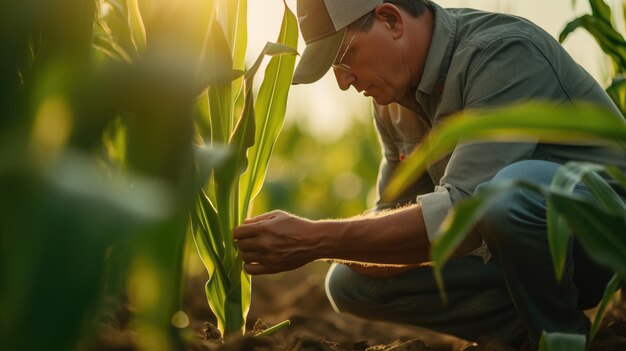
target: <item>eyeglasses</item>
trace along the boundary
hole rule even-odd
[[[332,64],[332,67],[349,73],[351,72],[351,67],[344,63],[343,62],[343,61],[358,33],[361,32],[365,24],[368,20],[372,13],[371,11],[361,22],[360,26],[359,27],[348,43],[343,53],[340,57],[339,62]]]

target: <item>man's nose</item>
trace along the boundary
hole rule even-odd
[[[338,84],[341,90],[348,90],[353,83],[356,79],[356,77],[351,73],[337,68],[333,68],[334,73]]]

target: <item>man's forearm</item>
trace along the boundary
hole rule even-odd
[[[365,262],[371,264],[389,264],[404,265],[419,264],[428,261],[430,246],[427,236],[421,209],[417,204],[397,210],[388,211],[372,216],[340,220],[332,220],[312,221],[292,215],[282,211],[274,211],[246,220],[245,223],[233,229],[233,236],[244,262],[244,269],[251,274],[270,274],[295,269],[314,260],[327,259],[346,262]]]
[[[319,238],[325,242],[320,258],[386,264],[420,264],[428,261],[430,246],[425,227],[421,209],[418,205],[412,205],[407,207],[395,210],[383,212],[374,216],[358,217],[346,220],[337,220],[321,221],[317,223],[322,234]]]

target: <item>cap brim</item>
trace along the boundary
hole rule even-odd
[[[344,27],[336,33],[307,45],[302,54],[293,76],[292,85],[313,83],[323,77],[330,68],[335,60],[345,36],[346,28]]]

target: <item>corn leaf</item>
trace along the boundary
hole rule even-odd
[[[619,274],[615,274],[612,278],[608,283],[599,306],[598,306],[594,320],[590,330],[589,337],[590,343],[592,342],[596,335],[603,317],[605,313],[607,305],[613,297],[619,286],[622,279]]]
[[[419,147],[408,157],[406,162],[399,167],[383,195],[385,199],[393,198],[403,191],[418,174],[422,174],[429,163],[437,160],[453,150],[459,140],[518,140],[530,137],[539,137],[542,142],[559,142],[588,140],[626,141],[626,125],[622,119],[606,110],[588,105],[577,105],[576,108],[541,104],[528,104],[498,109],[477,111],[468,111],[450,118],[438,129],[433,131]]]
[[[593,193],[594,197],[607,212],[626,213],[626,205],[622,199],[608,183],[605,179],[600,176],[597,172],[590,172],[583,175],[583,181],[592,193]]]
[[[232,42],[231,42],[233,62],[233,66],[235,70],[244,70],[247,42],[247,0],[239,0],[235,1],[231,1],[232,10],[231,18],[233,19],[232,32]],[[232,96],[238,97],[234,101],[233,109],[236,116],[243,110],[243,106],[245,102],[243,91],[244,86],[243,79],[238,79],[233,81],[231,88]]]
[[[256,73],[260,67],[264,56],[273,56],[287,54],[297,54],[296,50],[288,46],[281,44],[268,42],[265,46],[261,53],[257,58],[252,66],[246,71],[245,75],[245,79],[251,79]]]
[[[205,285],[205,292],[211,309],[216,316],[218,324],[218,328],[223,332],[225,330],[226,316],[225,305],[221,302],[226,300],[226,293],[222,284],[221,284],[225,278],[218,276],[220,275],[213,274],[209,279]]]
[[[613,79],[612,83],[606,90],[608,94],[611,98],[613,102],[617,105],[621,112],[623,116],[626,116],[626,78],[618,77]]]
[[[249,149],[249,156],[251,167],[242,176],[240,185],[242,189],[240,203],[243,208],[240,213],[242,221],[247,215],[249,202],[253,200],[260,190],[264,180],[273,146],[283,125],[286,109],[286,102],[295,64],[295,57],[291,55],[278,55],[271,60],[266,69],[263,82],[260,88],[255,105],[255,109],[257,128],[255,138],[258,142]],[[288,47],[296,47],[298,35],[296,18],[286,6],[278,41],[279,44],[285,45],[285,47],[269,47],[266,52],[280,54],[284,52],[293,53]]]
[[[431,247],[431,258],[433,261],[433,271],[440,293],[443,303],[447,303],[447,298],[445,294],[445,289],[442,274],[443,267],[452,255],[456,249],[464,240],[477,221],[484,213],[504,192],[522,188],[543,194],[545,190],[538,186],[524,181],[516,181],[491,185],[479,193],[460,202],[451,213],[447,216],[440,229],[437,239],[432,242]]]
[[[229,141],[229,146],[233,148],[234,153],[236,156],[236,167],[241,175],[247,167],[248,161],[246,155],[249,148],[255,144],[255,132],[256,126],[252,87],[252,77],[244,80],[245,92],[245,100],[244,109]]]
[[[247,167],[247,150],[254,144],[255,128],[252,86],[252,79],[245,79],[244,82],[246,94],[244,108],[242,115],[237,124],[229,141],[229,146],[233,152],[233,156],[221,167],[215,170],[216,189],[216,193],[221,222],[222,232],[229,233],[236,223],[235,222],[239,217],[237,213],[239,207],[238,203],[239,197],[237,188],[239,177]],[[232,240],[225,240],[225,259],[227,266],[232,267],[234,264],[234,249]]]
[[[98,35],[96,34],[94,37],[93,47],[98,50],[102,52],[106,55],[116,60],[128,62],[131,62],[132,60],[130,56],[121,46],[114,41],[110,35],[106,35],[102,34]]]
[[[241,296],[242,294],[241,301],[240,312],[243,318],[244,324],[245,327],[245,321],[250,308],[251,301],[252,287],[251,276],[244,271],[243,267],[243,263],[241,259],[237,262],[239,263],[238,267],[240,272]]]
[[[549,246],[555,269],[557,280],[561,281],[566,262],[571,232],[564,217],[554,205],[552,198],[547,198],[548,239]],[[591,164],[572,162],[558,169],[553,178],[550,186],[550,190],[566,194],[571,194],[574,190],[575,186],[580,183],[585,174],[602,170],[601,166]]]
[[[209,275],[209,279],[205,286],[205,292],[212,310],[215,314],[218,321],[218,325],[224,325],[226,318],[226,314],[223,302],[226,298],[227,292],[230,288],[230,282],[225,268],[220,258],[223,254],[223,245],[220,231],[218,226],[219,220],[217,214],[205,195],[201,192],[198,196],[198,205],[195,211],[192,211],[192,229],[193,237],[201,259],[207,269]]]
[[[542,335],[540,340],[539,351],[585,351],[586,347],[586,339],[585,335],[579,334],[553,333],[548,333],[544,331]]]
[[[219,21],[224,27],[227,41],[231,50],[230,54],[235,60],[239,60],[235,66],[242,70],[244,62],[247,43],[247,0],[216,0],[217,11],[216,16]]]
[[[570,33],[579,28],[582,28],[589,32],[596,41],[600,47],[606,54],[610,56],[619,72],[626,68],[626,43],[622,35],[615,30],[610,24],[600,18],[589,15],[584,15],[568,23],[559,36],[559,41],[563,42]]]
[[[256,337],[263,336],[268,336],[275,333],[281,329],[285,327],[290,325],[290,320],[286,320],[284,321],[264,330],[255,334],[254,336]]]
[[[612,25],[612,19],[611,10],[609,6],[602,0],[589,0],[589,3],[592,10],[592,15],[597,18],[601,19],[607,23]]]
[[[567,222],[563,216],[559,212],[556,208],[551,198],[547,198],[547,204],[546,215],[548,226],[548,241],[557,280],[561,280],[564,272],[569,244],[571,237],[571,232]]]
[[[626,213],[609,212],[595,204],[589,202],[588,198],[572,195],[552,193],[551,198],[558,211],[563,214],[581,244],[595,261],[614,270],[623,275],[626,273],[626,261],[622,258],[626,257],[626,239],[623,234],[626,230]]]
[[[129,27],[131,31],[131,39],[135,49],[137,56],[141,56],[141,54],[145,51],[147,43],[146,32],[140,11],[139,7],[138,0],[127,0],[128,22]]]
[[[443,304],[447,306],[447,298],[442,273],[443,268],[456,249],[466,237],[476,222],[482,215],[486,209],[496,197],[497,191],[493,190],[483,192],[468,199],[458,204],[453,215],[449,215],[442,224],[441,232],[437,239],[431,243],[431,258],[433,261],[433,271]]]
[[[619,183],[622,188],[626,189],[626,177],[617,167],[613,166],[608,166],[607,165],[606,170],[609,174],[614,179]]]
[[[208,76],[215,76],[217,72],[229,72],[224,80],[218,79],[214,80],[208,89],[209,107],[209,117],[211,125],[211,142],[214,144],[225,144],[228,140],[230,134],[232,122],[232,118],[231,89],[230,85],[232,74],[232,59],[230,55],[230,50],[223,30],[219,22],[213,20],[207,42],[207,51],[206,63],[208,71]]]
[[[216,210],[210,200],[202,190],[198,195],[198,202],[197,209],[199,213],[197,221],[204,227],[204,234],[209,236],[210,246],[215,253],[215,257],[212,256],[211,259],[215,259],[223,256],[224,252],[224,245],[223,243],[225,239],[220,229],[220,219]],[[218,260],[217,264],[221,266],[222,275],[226,276],[226,271]]]

